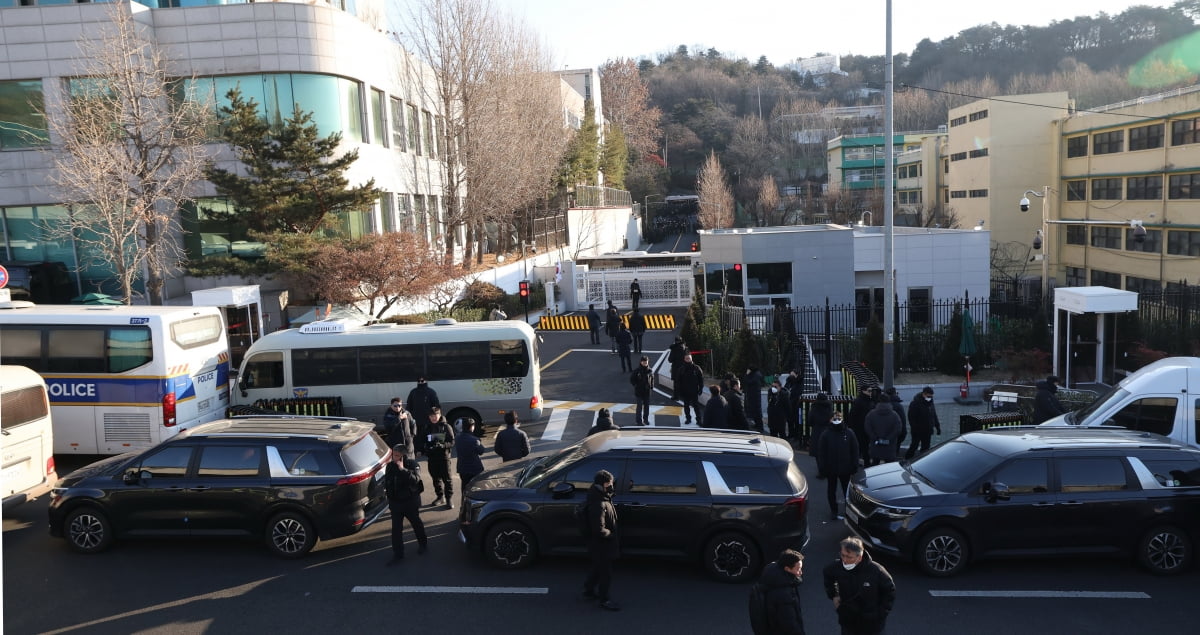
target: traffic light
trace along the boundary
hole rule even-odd
[[[519,281],[519,296],[522,302],[528,303],[530,296],[530,281],[526,280]]]
[[[734,271],[740,273],[742,270],[742,264],[740,263],[736,263],[733,267]]]
[[[699,251],[699,247],[697,242],[692,242],[691,245],[691,251],[693,252],[697,252]]]

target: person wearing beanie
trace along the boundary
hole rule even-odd
[[[1043,381],[1037,382],[1033,418],[1033,424],[1039,424],[1066,412],[1057,396],[1058,380],[1057,376],[1051,375]]]
[[[597,413],[597,418],[595,423],[588,431],[587,436],[610,430],[619,430],[620,428],[614,423],[612,415],[608,408],[601,408]]]

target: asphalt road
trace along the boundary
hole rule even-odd
[[[15,509],[3,518],[3,577],[4,633],[328,633],[361,632],[533,634],[546,633],[749,633],[745,605],[747,587],[714,583],[693,563],[629,560],[618,562],[613,593],[625,610],[610,614],[577,599],[587,562],[570,558],[544,558],[529,570],[497,571],[466,552],[454,534],[454,512],[440,510],[423,513],[431,538],[431,553],[418,557],[413,549],[402,566],[384,567],[390,553],[386,520],[356,536],[324,543],[300,562],[274,559],[257,543],[232,540],[145,540],[120,542],[107,553],[81,557],[45,533],[46,501],[41,499]],[[924,577],[911,564],[883,560],[896,579],[900,597],[887,629],[890,634],[963,633],[1194,633],[1190,603],[1200,582],[1197,571],[1173,578],[1152,577],[1125,560],[1064,559],[980,562],[961,576],[945,580]],[[633,415],[618,406],[632,401],[628,383],[606,347],[590,347],[586,333],[545,333],[542,345],[544,396],[557,405],[541,420],[524,424],[537,452],[549,452],[582,438],[600,404],[615,404],[617,424],[632,424]],[[810,520],[813,538],[808,547],[802,596],[808,633],[836,633],[835,615],[822,591],[820,569],[832,560],[845,529],[830,517],[824,500],[825,482],[816,480],[813,460],[803,454],[798,458],[811,483]],[[644,350],[664,350],[674,334],[650,332]],[[666,408],[656,414],[656,425],[678,425],[678,417]]]

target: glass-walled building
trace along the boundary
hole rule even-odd
[[[178,93],[220,107],[233,87],[255,101],[266,121],[278,126],[298,110],[310,113],[322,136],[336,132],[342,135],[341,152],[357,150],[360,158],[346,175],[352,186],[372,180],[385,194],[371,210],[338,215],[335,232],[348,237],[391,231],[419,231],[434,243],[443,235],[445,206],[437,131],[444,125],[437,104],[429,98],[432,72],[378,29],[355,17],[364,2],[301,3],[275,2],[250,3],[215,0],[148,0],[125,4],[180,75]],[[62,103],[86,89],[89,81],[79,77],[77,34],[97,32],[90,24],[104,21],[111,5],[51,0],[0,0],[0,35],[5,43],[6,63],[0,65],[0,241],[0,261],[64,263],[80,291],[113,290],[107,271],[92,265],[71,240],[51,239],[47,227],[71,212],[56,198],[47,151],[51,135],[41,113],[47,104]],[[251,258],[260,257],[264,246],[253,241],[242,228],[217,220],[214,214],[229,206],[208,182],[202,184],[195,203],[178,212],[184,234],[179,238],[189,259],[223,255]],[[221,168],[234,169],[232,149],[214,143],[209,153]],[[187,295],[186,279],[168,281],[167,298]]]

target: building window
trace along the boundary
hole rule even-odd
[[[1069,287],[1078,287],[1086,285],[1085,269],[1078,267],[1067,266],[1066,269],[1065,284]]]
[[[988,189],[973,189],[969,191],[969,198],[986,198],[988,195]]]
[[[1182,174],[1170,175],[1169,180],[1168,195],[1170,199],[1200,199],[1200,173],[1192,173],[1188,174]]]
[[[1200,118],[1193,118],[1191,119],[1171,122],[1171,143],[1173,146],[1197,143],[1200,139]]]
[[[908,301],[907,305],[908,313],[908,323],[930,325],[930,312],[931,288],[926,287],[924,288],[908,288]]]
[[[969,114],[969,121],[977,121],[988,117],[988,110],[983,110],[979,111]]]
[[[1067,198],[1068,201],[1086,201],[1087,184],[1087,180],[1074,180],[1066,182]]]
[[[390,98],[390,110],[392,145],[393,148],[401,152],[406,152],[406,139],[404,121],[404,106],[400,99],[396,98]]]
[[[0,149],[16,149],[38,147],[48,145],[48,135],[46,122],[43,114],[44,106],[41,80],[18,80],[16,81],[0,81]]]
[[[395,219],[396,218],[394,202],[395,202],[395,195],[385,191],[380,197],[379,206],[382,219],[381,228],[384,233],[389,233],[397,231]]]
[[[347,141],[363,142],[365,117],[360,84],[352,80],[326,75],[295,73],[269,73],[260,74],[194,78],[181,81],[178,86],[180,94],[212,104],[214,114],[218,114],[220,108],[229,105],[227,96],[231,89],[238,89],[247,101],[252,99],[258,104],[260,116],[274,129],[278,131],[297,108],[312,114],[312,120],[323,137],[339,131]],[[71,80],[73,86],[78,80]]]
[[[780,262],[778,263],[751,263],[746,266],[747,295],[759,295],[792,294],[792,266],[790,262]]]
[[[916,163],[897,167],[897,178],[901,179],[910,178],[916,178],[920,177],[920,164]]]
[[[1096,247],[1114,249],[1121,249],[1122,228],[1118,227],[1091,227],[1091,246]]]
[[[1130,151],[1160,148],[1163,146],[1164,130],[1164,125],[1160,123],[1144,126],[1131,128],[1129,132],[1129,147]]]
[[[1122,179],[1118,178],[1103,178],[1101,179],[1092,179],[1092,200],[1120,200],[1122,193]]]
[[[954,191],[950,191],[950,198],[955,199],[966,198],[968,193],[964,190],[956,190]]]
[[[1134,239],[1132,227],[1125,229],[1125,250],[1130,251],[1143,252],[1156,254],[1161,253],[1161,230],[1155,230],[1147,229],[1143,241],[1139,243]]]
[[[1116,273],[1108,272],[1097,270],[1092,270],[1091,275],[1091,286],[1104,286],[1116,289],[1121,289],[1121,275]]]
[[[1125,290],[1132,291],[1141,294],[1160,294],[1162,291],[1162,285],[1160,281],[1132,276],[1126,276],[1126,281]]]
[[[973,150],[969,152],[970,158],[977,158],[984,157],[988,156],[988,148],[983,148],[979,149]]]
[[[921,190],[911,190],[909,191],[898,191],[898,203],[905,205],[918,205],[922,203]]]
[[[1190,231],[1172,230],[1168,232],[1167,254],[1176,255],[1195,257],[1200,256],[1200,231]]]
[[[1129,200],[1161,200],[1162,196],[1162,177],[1157,175],[1156,176],[1136,177],[1131,177],[1127,179],[1126,188],[1126,198]]]
[[[1086,228],[1082,225],[1068,225],[1066,228],[1066,244],[1081,245],[1086,245]]]
[[[386,130],[385,124],[386,118],[384,93],[376,89],[371,89],[371,135],[372,143],[378,145],[384,145]]]
[[[411,150],[411,152],[419,156],[421,155],[420,130],[420,112],[416,105],[410,103],[408,106],[408,145]]]
[[[1122,152],[1124,143],[1124,131],[1122,130],[1093,134],[1093,154],[1098,155]]]
[[[856,328],[865,328],[873,317],[877,322],[883,323],[884,288],[855,288]]]
[[[434,137],[433,128],[434,128],[432,115],[427,111],[422,111],[424,142],[424,146],[426,150],[426,154],[432,159],[436,159],[436,145],[434,141]]]
[[[950,120],[950,127],[956,127],[963,124],[967,123],[967,119],[966,115],[961,117],[958,117]]]
[[[950,156],[950,161],[955,162],[959,161],[964,160],[968,157],[968,152],[959,152],[957,153],[952,153]]]
[[[1072,158],[1088,156],[1088,137],[1084,135],[1082,136],[1071,137],[1067,139],[1067,157]]]

